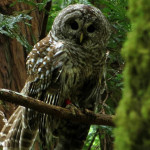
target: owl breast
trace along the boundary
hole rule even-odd
[[[60,77],[59,80],[62,95],[63,99],[70,99],[75,105],[79,99],[79,97],[78,96],[82,94],[81,88],[82,89],[85,83],[92,75],[93,71],[93,67],[84,61],[82,57],[78,56],[77,51],[76,52],[71,50],[72,53],[73,51],[73,54],[69,52],[68,48],[66,52],[65,50],[66,56],[66,57],[64,61],[63,60],[63,64]],[[85,55],[84,56],[85,58]]]

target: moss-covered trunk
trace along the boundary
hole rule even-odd
[[[133,26],[133,31],[128,34],[128,38],[124,46],[122,53],[124,56],[126,63],[124,74],[124,86],[123,97],[117,110],[117,117],[116,121],[117,127],[115,131],[115,150],[150,150],[150,0],[129,0],[129,10],[128,15],[130,19]]]

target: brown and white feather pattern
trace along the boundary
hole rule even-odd
[[[71,5],[61,11],[55,19],[51,30],[47,36],[36,44],[28,55],[26,64],[28,77],[24,87],[21,92],[22,94],[27,95],[45,102],[46,103],[63,107],[67,106],[66,100],[70,100],[73,105],[80,108],[85,108],[93,110],[97,101],[100,99],[101,85],[101,79],[103,78],[106,55],[105,48],[110,35],[110,29],[107,21],[99,9],[92,6],[80,4],[74,4],[76,5]],[[48,150],[53,147],[56,150],[81,150],[87,135],[90,125],[82,125],[77,123],[73,123],[68,120],[60,120],[54,117],[38,113],[31,109],[19,106],[3,128],[0,134],[0,141],[2,144],[4,150],[30,150],[35,140],[38,133],[41,140],[43,150]]]
[[[61,58],[59,57],[57,58],[58,55],[62,55],[64,53],[60,50],[62,46],[63,48],[63,43],[61,42],[57,42],[53,41],[50,35],[49,33],[48,36],[36,44],[33,49],[28,56],[27,61],[27,68],[29,76],[27,82],[29,82],[26,87],[25,88],[26,90],[31,89],[27,92],[29,92],[29,94],[35,94],[42,90],[46,89],[50,84],[51,79],[53,70],[60,66],[61,64],[61,60],[57,60]],[[29,86],[28,84],[30,84],[30,87],[28,87]]]

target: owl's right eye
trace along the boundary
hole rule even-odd
[[[73,30],[77,30],[79,27],[78,23],[76,21],[72,21],[71,23],[70,21],[70,25]]]
[[[95,29],[94,25],[90,25],[87,29],[87,30],[89,33],[93,33],[95,30]]]

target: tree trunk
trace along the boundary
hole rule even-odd
[[[124,75],[124,86],[123,97],[117,111],[117,121],[116,119],[117,128],[115,131],[115,150],[150,150],[150,13],[149,15],[150,9],[150,0],[141,0],[137,1],[129,0],[129,10],[128,15],[133,25],[133,31],[128,34],[128,38],[125,44],[122,52],[125,58],[126,64]]]
[[[12,39],[7,36],[0,34],[0,88],[4,88],[9,89],[16,91],[21,91],[22,88],[25,82],[27,75],[26,77],[25,60],[27,55],[27,51],[25,49],[16,39]],[[26,24],[22,23],[24,22],[19,23],[20,29],[20,31],[31,45],[33,46],[36,41],[39,41],[39,37],[41,37],[41,32],[43,37],[43,33],[42,29],[43,25],[42,23],[45,18],[44,16],[45,16],[44,12],[40,12],[37,8],[34,8],[34,10],[29,14],[33,17],[31,21],[29,23],[32,25],[30,29]],[[8,6],[15,0],[1,0],[0,3],[0,13],[6,15],[13,15],[15,11],[16,12],[21,11],[25,11],[33,9],[33,7],[24,3],[17,3],[12,7]],[[10,115],[11,115],[15,108],[15,106],[11,104],[5,103],[3,104],[5,105],[0,105],[0,109],[2,112],[0,111],[0,131],[3,126],[4,122],[3,120],[2,120],[4,116],[5,115],[7,119],[8,119]],[[35,4],[37,2],[43,1],[41,0],[35,0]]]

